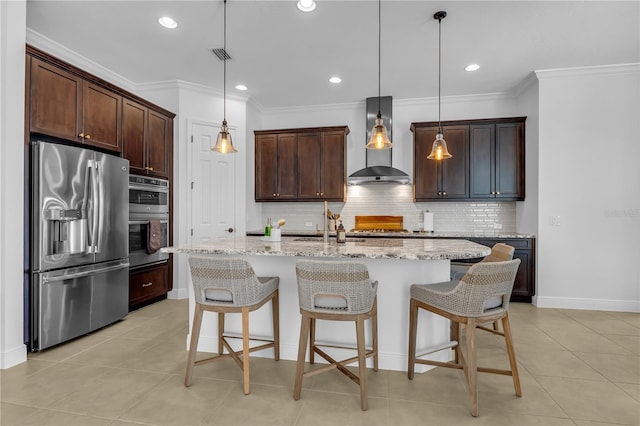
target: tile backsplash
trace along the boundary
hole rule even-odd
[[[347,186],[347,203],[329,202],[329,209],[335,213],[340,213],[344,226],[348,230],[355,227],[355,215],[396,215],[404,217],[404,227],[410,231],[422,229],[423,213],[426,209],[434,213],[434,229],[439,232],[479,232],[499,229],[503,232],[516,232],[516,202],[487,201],[443,202],[413,202],[413,189],[411,185],[391,184],[367,185]],[[323,202],[293,202],[291,203],[262,203],[262,223],[266,223],[267,218],[277,219],[284,218],[287,223],[286,227],[290,230],[308,230],[323,229]]]

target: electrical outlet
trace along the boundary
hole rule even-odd
[[[312,227],[313,225],[313,223],[311,222],[305,222],[305,227]]]
[[[561,217],[559,216],[550,216],[550,225],[553,226],[560,226],[561,224]]]

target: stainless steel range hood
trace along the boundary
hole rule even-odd
[[[392,167],[392,149],[382,150],[375,150],[365,149],[366,153],[366,167],[355,172],[348,177],[348,184],[352,185],[372,183],[399,183],[406,184],[410,183],[409,176],[404,172],[398,169]],[[376,97],[366,99],[366,136],[365,145],[371,136],[371,132],[379,109],[388,131],[389,138],[393,141],[392,134],[392,96]]]

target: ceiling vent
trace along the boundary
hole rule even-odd
[[[227,51],[224,50],[226,49],[220,48],[213,48],[215,49],[211,49],[212,53],[221,61],[228,60],[232,59],[231,58]]]

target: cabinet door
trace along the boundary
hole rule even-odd
[[[256,135],[255,140],[255,201],[271,201],[275,200],[276,194],[276,178],[277,156],[277,134],[266,134],[262,135]]]
[[[123,157],[129,160],[130,164],[130,171],[133,173],[145,173],[145,137],[148,117],[147,108],[135,102],[128,99],[124,99],[123,104],[123,115],[122,122],[123,133],[122,137],[123,151]]]
[[[535,293],[534,284],[534,280],[532,274],[532,264],[533,252],[530,250],[515,250],[514,255],[514,259],[518,258],[521,260],[515,280],[512,292],[512,299],[520,297],[525,297],[530,299]]]
[[[297,194],[298,171],[297,164],[297,134],[283,134],[278,134],[277,153],[277,186],[276,197],[279,199],[297,199]]]
[[[156,176],[167,178],[169,177],[168,167],[170,152],[170,142],[173,136],[171,133],[170,118],[155,111],[148,109],[148,116],[147,151],[147,159],[146,161],[149,173]]]
[[[83,82],[81,78],[33,57],[31,63],[30,88],[30,131],[54,136],[79,142],[83,139],[79,136],[82,131],[82,98]]]
[[[89,144],[114,151],[121,152],[122,149],[121,144],[121,119],[122,97],[113,92],[93,84],[85,81],[83,87],[83,125],[84,141]]]
[[[496,198],[507,199],[524,200],[524,123],[520,122],[518,123],[502,123],[496,124],[495,150],[495,166]]]
[[[437,127],[416,129],[414,136],[414,197],[416,201],[421,201],[439,199],[439,176],[440,172],[439,161],[429,160],[427,158],[431,151],[438,129]]]
[[[470,175],[471,187],[470,198],[490,198],[494,197],[495,189],[495,142],[495,125],[490,124],[486,125],[470,125]]]
[[[463,199],[469,197],[469,159],[468,155],[469,149],[469,130],[468,126],[449,126],[443,128],[443,132],[444,138],[447,144],[448,151],[452,154],[451,158],[442,161],[426,160],[440,163],[441,171],[441,196],[446,199]]]
[[[299,199],[318,199],[322,198],[322,188],[321,181],[322,177],[321,170],[323,146],[320,133],[302,133],[297,135],[298,169],[298,191],[297,195]]]
[[[345,201],[345,187],[346,173],[345,136],[345,132],[324,132],[322,135],[322,142],[321,193],[322,198],[326,200]],[[299,165],[300,170],[303,165]]]

